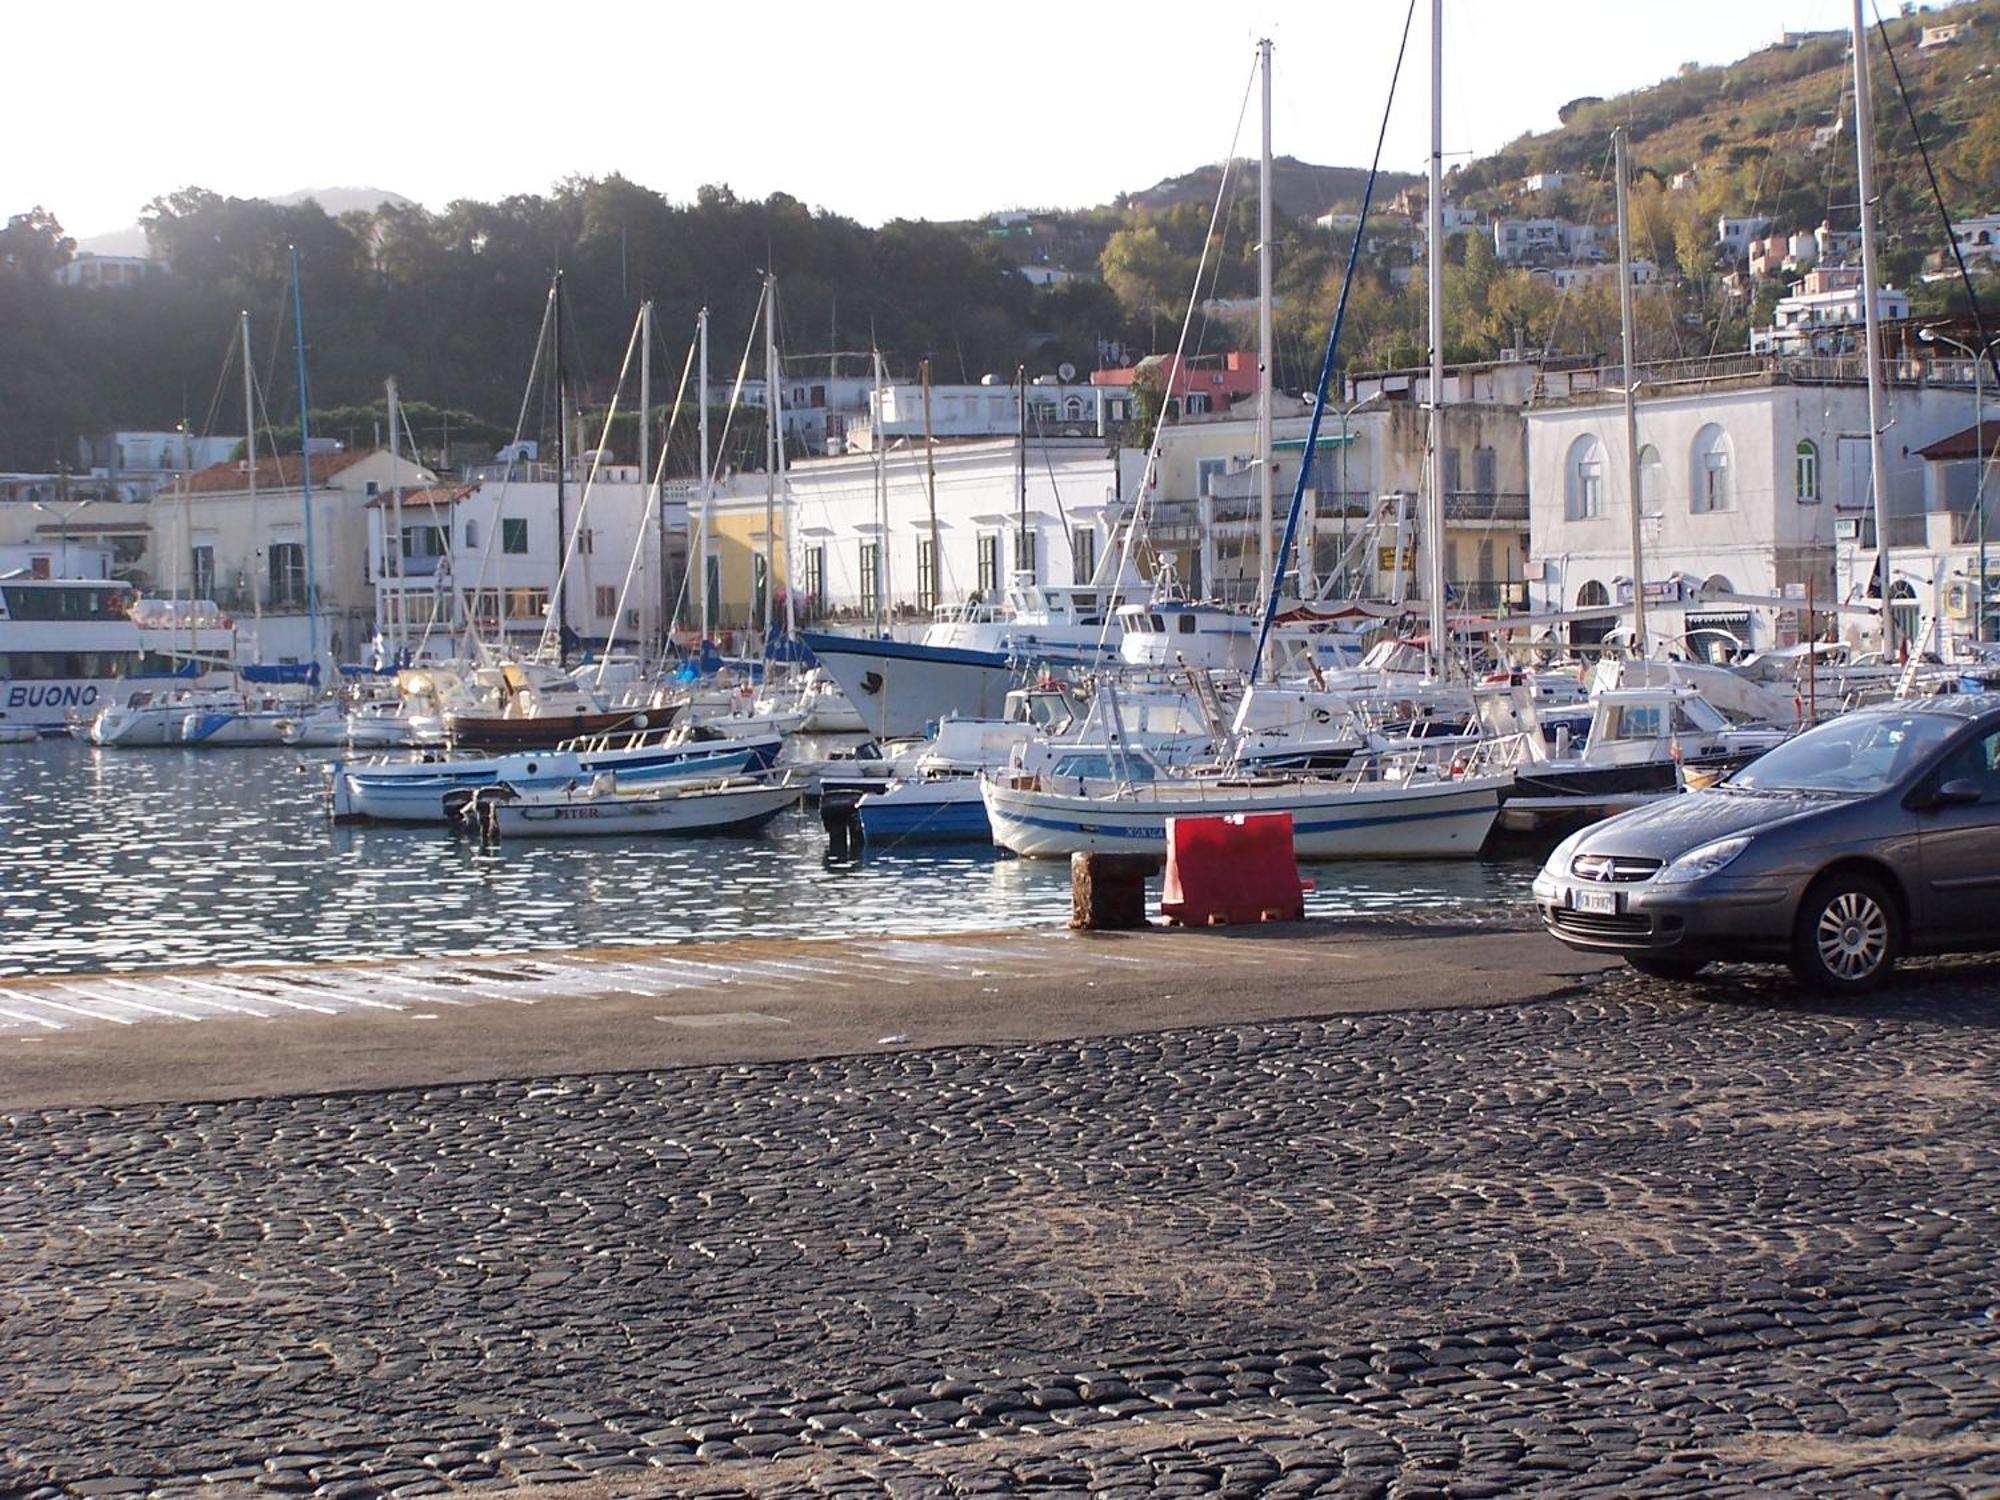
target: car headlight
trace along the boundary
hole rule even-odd
[[[1669,863],[1655,878],[1656,884],[1673,885],[1689,883],[1715,874],[1737,859],[1752,843],[1751,836],[1743,835],[1713,841],[1690,850]]]
[[[1573,833],[1562,840],[1549,855],[1541,871],[1543,878],[1559,879],[1568,876],[1571,860],[1577,848],[1592,829],[1586,828]]]

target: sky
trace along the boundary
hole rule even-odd
[[[45,122],[0,152],[0,217],[44,205],[79,237],[131,226],[150,197],[192,184],[239,197],[357,184],[393,190],[431,206],[545,190],[565,176],[622,174],[680,201],[716,181],[749,198],[779,191],[871,224],[894,218],[968,218],[1006,207],[1084,207],[1229,155],[1260,34],[1274,40],[1274,150],[1323,164],[1366,166],[1372,151],[1407,0],[1278,0],[998,6],[917,0],[878,8],[767,0],[755,7],[618,0],[558,8],[512,0],[352,0],[335,5],[93,0],[86,39],[63,6],[27,5],[9,17],[11,118]],[[1526,131],[1553,128],[1561,103],[1654,83],[1687,62],[1724,63],[1776,41],[1781,30],[1842,29],[1852,16],[1849,0],[1445,0],[1444,142],[1448,162],[1487,152]],[[1383,160],[1388,169],[1421,171],[1428,146],[1428,0],[1421,0]],[[1256,154],[1255,100],[1235,149]]]

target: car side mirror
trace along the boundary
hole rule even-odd
[[[1931,801],[1931,806],[1937,808],[1975,805],[1982,801],[1985,789],[1980,782],[1967,778],[1954,778],[1939,785]]]

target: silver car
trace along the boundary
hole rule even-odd
[[[1664,799],[1585,829],[1557,846],[1533,884],[1534,897],[1548,931],[1573,949],[1622,955],[1636,970],[1663,977],[1689,978],[1714,959],[1782,960],[1813,988],[1858,992],[1883,983],[1904,954],[2000,948],[2000,694],[1935,697],[1859,710],[1800,734],[1710,790]]]

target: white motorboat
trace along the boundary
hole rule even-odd
[[[41,738],[41,733],[33,724],[9,722],[4,711],[0,711],[0,744],[16,744],[36,741]]]
[[[475,791],[504,781],[524,791],[558,787],[574,781],[589,781],[601,773],[615,774],[628,785],[687,778],[712,778],[768,770],[782,747],[778,737],[692,739],[676,735],[661,739],[638,738],[638,743],[587,742],[579,746],[495,756],[331,763],[330,809],[337,820],[363,819],[412,823],[447,823]]]
[[[617,837],[665,835],[688,836],[754,833],[800,802],[803,789],[789,777],[770,779],[755,777],[633,785],[606,771],[586,783],[526,792],[504,783],[477,792],[465,814],[487,837]]]
[[[1209,816],[1286,811],[1293,815],[1295,848],[1303,859],[1383,859],[1469,857],[1477,854],[1492,827],[1511,776],[1499,774],[1311,777],[1165,776],[1144,755],[1081,748],[1041,775],[983,775],[980,783],[995,843],[1025,857],[1062,857],[1078,852],[1165,853],[1167,819],[1176,816]]]
[[[815,667],[801,682],[798,707],[803,716],[799,728],[802,732],[817,734],[855,734],[868,732],[859,712],[834,680],[823,671]]]

